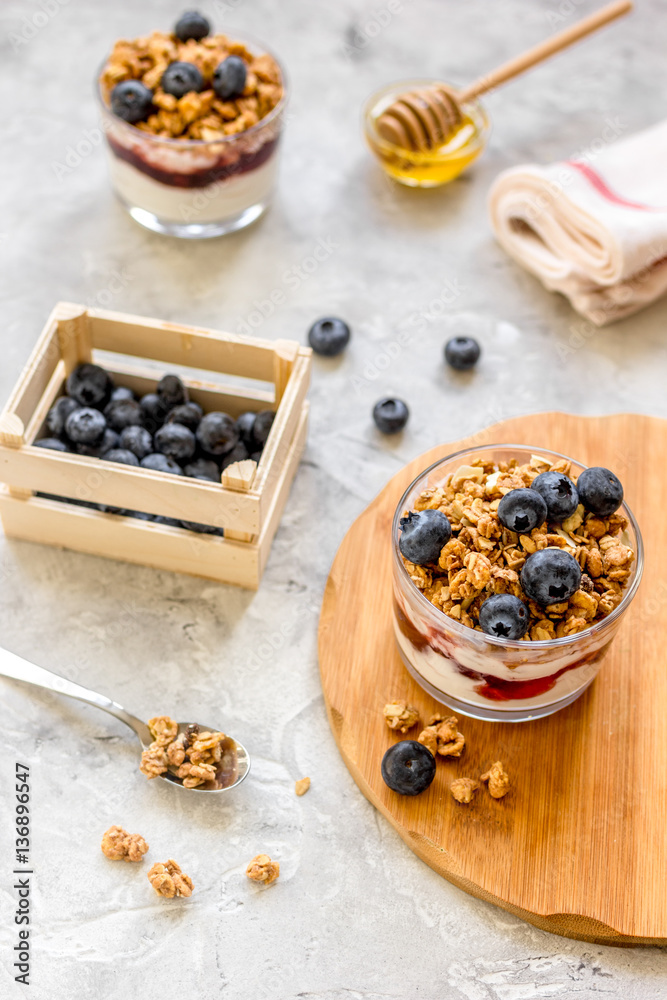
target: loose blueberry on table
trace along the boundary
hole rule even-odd
[[[83,363],[72,372],[66,382],[67,395],[59,398],[49,411],[45,421],[45,436],[33,442],[36,447],[63,453],[74,453],[157,472],[220,483],[222,472],[231,464],[251,457],[259,463],[275,416],[273,411],[245,412],[235,421],[228,413],[216,412],[204,414],[201,405],[188,399],[188,389],[178,375],[168,374],[161,378],[154,392],[145,394],[139,401],[131,388],[115,385],[110,375],[98,365]],[[223,528],[101,505],[103,511],[209,534],[223,536]],[[48,499],[94,508],[97,504],[48,495]]]
[[[405,426],[409,417],[409,410],[406,404],[401,400],[397,398],[386,397],[378,401],[373,408],[373,418],[376,425],[381,432],[385,434],[392,434],[400,432]]]
[[[345,348],[349,342],[351,334],[349,326],[341,319],[334,317],[325,317],[316,321],[311,327],[308,333],[308,342],[313,351],[321,356],[332,357],[339,355]]]
[[[393,745],[385,752],[381,764],[382,778],[389,788],[401,795],[415,796],[428,788],[434,779],[436,771],[436,763],[433,754],[422,744],[414,740],[403,740]]]
[[[460,336],[456,336],[447,341],[444,352],[446,362],[453,368],[459,371],[466,371],[472,369],[478,361],[481,353],[481,349],[479,344],[473,337]]]

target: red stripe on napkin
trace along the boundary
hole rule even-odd
[[[601,195],[611,202],[620,206],[637,210],[653,212],[662,212],[667,211],[667,209],[651,206],[631,201],[623,198],[615,193],[606,183],[601,176],[588,165],[580,161],[572,160],[564,162],[569,166],[575,169],[581,173]]]

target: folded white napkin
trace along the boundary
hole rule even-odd
[[[506,170],[495,180],[489,195],[491,222],[498,241],[512,257],[542,280],[547,288],[566,294],[575,309],[599,327],[633,313],[667,291],[667,120],[638,134],[602,145],[601,139],[582,157],[546,166],[526,165]]]

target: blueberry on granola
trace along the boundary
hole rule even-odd
[[[317,320],[311,327],[308,334],[308,341],[314,352],[320,355],[330,357],[336,356],[344,350],[350,339],[351,332],[349,326],[341,319],[334,317],[327,317]]]
[[[67,393],[82,406],[88,407],[103,408],[109,400],[113,387],[113,382],[109,374],[99,366],[89,363],[82,363],[67,377],[66,388]]]
[[[548,516],[550,520],[561,522],[573,514],[579,503],[579,496],[577,488],[572,480],[562,473],[553,470],[549,470],[537,476],[530,487],[539,493],[546,503]]]
[[[131,124],[135,124],[146,119],[152,109],[153,95],[151,90],[138,80],[124,80],[116,85],[111,92],[110,103],[112,112],[125,121]]]
[[[547,516],[547,505],[540,493],[532,489],[527,488],[513,489],[503,496],[498,506],[498,519],[503,526],[519,534],[527,534],[544,523]]]
[[[174,61],[165,70],[161,78],[161,86],[163,91],[179,99],[189,92],[199,92],[203,85],[203,76],[197,67],[192,63],[181,61]]]
[[[376,403],[372,411],[375,424],[382,433],[391,434],[401,431],[405,426],[409,417],[409,410],[406,404],[400,399],[387,397],[380,400]]]
[[[75,399],[68,397],[60,397],[49,411],[46,418],[46,425],[49,433],[55,437],[59,437],[64,433],[65,427],[65,422],[68,416],[81,406]]]
[[[180,42],[185,42],[191,39],[198,41],[207,36],[210,32],[210,24],[206,17],[197,11],[191,10],[183,13],[178,20],[173,31]]]
[[[515,640],[521,639],[528,629],[530,617],[528,607],[517,597],[510,594],[494,594],[484,601],[480,608],[478,618],[479,624],[484,632],[494,637]]]
[[[245,62],[240,57],[232,55],[223,60],[216,68],[213,75],[213,88],[217,97],[224,102],[242,94],[246,84],[247,74],[247,68]]]
[[[97,444],[101,443],[106,427],[105,416],[98,410],[91,407],[81,407],[70,414],[67,418],[65,424],[65,431],[67,436],[72,443]]]
[[[474,338],[465,336],[456,336],[447,341],[444,351],[446,362],[453,368],[460,371],[467,371],[474,367],[479,359],[481,353],[481,349],[479,343]]]
[[[535,552],[528,556],[520,574],[521,585],[529,598],[544,606],[548,606],[566,601],[579,589],[582,574],[578,563],[572,555],[562,549],[547,548]]]
[[[196,441],[193,432],[183,424],[177,423],[169,423],[163,425],[156,433],[154,437],[155,449],[180,463],[188,461],[193,457],[196,447]]]
[[[414,740],[403,740],[392,745],[384,754],[381,765],[382,778],[388,787],[399,794],[413,796],[419,794],[429,787],[435,777],[436,763],[434,756],[424,745]]]
[[[577,487],[580,500],[587,510],[600,517],[607,517],[614,513],[621,505],[624,494],[622,484],[616,475],[608,469],[603,467],[592,467],[583,471],[578,478]]]
[[[233,449],[238,442],[239,435],[235,422],[228,414],[220,412],[210,412],[203,417],[196,431],[196,438],[203,451],[210,455],[217,456],[226,454]]]
[[[400,525],[401,535],[399,541],[399,549],[402,555],[409,561],[417,565],[425,565],[437,562],[442,548],[450,540],[452,532],[451,525],[445,514],[438,510],[432,509],[427,509],[422,511],[414,511],[400,519]]]

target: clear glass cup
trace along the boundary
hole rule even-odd
[[[520,464],[529,461],[531,454],[569,459],[577,476],[586,466],[558,453],[537,446],[509,445],[479,446],[453,454],[435,463],[414,480],[399,502],[392,524],[393,556],[393,620],[396,642],[407,669],[424,690],[440,702],[461,714],[484,720],[518,722],[547,716],[574,702],[594,680],[603,659],[637,591],[643,571],[643,544],[637,523],[626,503],[619,510],[629,521],[622,540],[635,551],[636,557],[621,602],[607,617],[575,635],[544,641],[518,641],[492,637],[449,618],[420,592],[408,575],[399,552],[400,520],[422,491],[440,485],[448,474],[475,458],[483,457],[496,462],[517,459]]]
[[[259,218],[268,207],[276,184],[279,148],[287,99],[287,83],[284,68],[272,53],[280,69],[283,89],[282,98],[270,113],[246,131],[211,141],[159,137],[138,129],[112,113],[104,99],[99,83],[102,67],[98,73],[96,89],[107,150],[111,182],[115,193],[133,219],[146,228],[165,235],[194,239],[216,237],[246,227]],[[267,53],[267,47],[241,38],[250,51]]]
[[[460,175],[484,150],[490,133],[490,122],[486,112],[479,101],[473,100],[462,105],[463,125],[448,142],[433,150],[421,151],[406,150],[379,135],[376,124],[382,113],[402,95],[410,91],[442,85],[442,81],[431,79],[413,79],[392,84],[373,94],[366,103],[363,113],[363,124],[366,140],[386,173],[402,184],[413,187],[436,187],[450,182]]]

